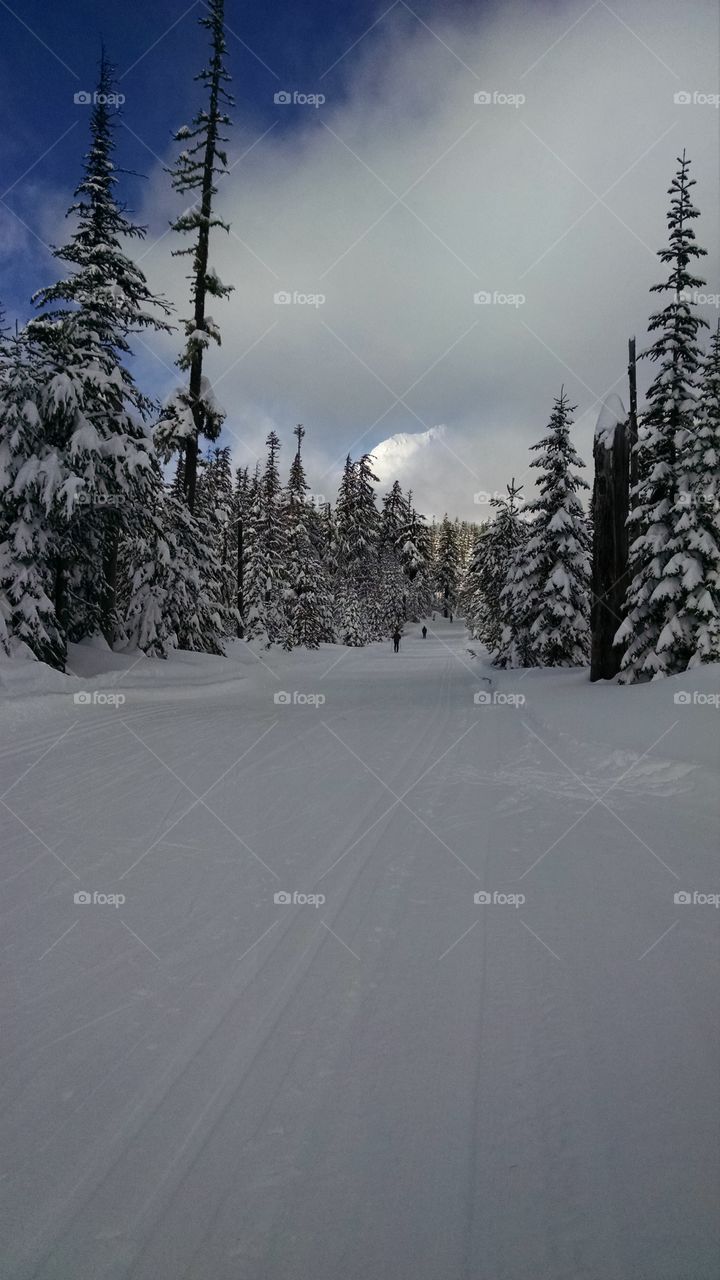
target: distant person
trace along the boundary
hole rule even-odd
[[[400,630],[396,627],[392,637],[393,641],[394,651],[395,653],[399,652],[400,642],[401,638],[401,634]]]
[[[453,621],[453,613],[451,612],[450,611],[449,618],[450,623],[454,622]]]
[[[422,635],[423,639],[425,639],[427,635],[427,626],[423,624],[422,631]]]
[[[436,615],[434,611],[432,615],[432,620],[435,621],[436,619]]]

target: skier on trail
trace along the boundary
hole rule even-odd
[[[427,635],[427,626],[423,624],[422,631],[422,635],[423,639],[425,639]]]
[[[399,652],[401,633],[397,626],[392,637],[393,641],[394,651],[395,653]]]

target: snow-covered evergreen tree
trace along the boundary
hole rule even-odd
[[[207,298],[223,299],[231,292],[233,286],[223,284],[209,263],[210,233],[214,227],[229,228],[213,211],[217,176],[227,171],[227,158],[222,131],[231,123],[227,110],[234,105],[227,88],[230,78],[225,65],[226,44],[225,39],[224,0],[207,0],[198,23],[210,33],[210,61],[196,77],[206,91],[207,101],[198,111],[190,126],[182,126],[174,137],[183,147],[171,172],[173,188],[180,194],[197,193],[197,202],[181,214],[172,225],[176,233],[192,235],[194,241],[190,247],[174,251],[177,256],[189,255],[192,259],[191,284],[192,316],[185,321],[185,347],[177,362],[180,369],[188,375],[188,384],[170,397],[156,434],[157,443],[166,456],[182,448],[184,455],[183,479],[190,512],[195,511],[199,439],[217,440],[225,416],[203,371],[204,355],[211,341],[220,344],[220,331],[207,310]]]
[[[151,294],[142,271],[126,256],[124,242],[144,237],[144,229],[132,224],[118,200],[112,100],[113,70],[103,52],[95,104],[91,117],[91,146],[85,160],[85,172],[69,214],[77,224],[68,244],[54,251],[56,259],[73,267],[71,273],[35,296],[43,312],[29,324],[26,336],[36,380],[35,399],[42,425],[41,456],[16,481],[32,476],[32,485],[40,478],[47,515],[47,547],[55,580],[53,594],[60,630],[74,640],[101,629],[111,643],[118,625],[117,570],[121,542],[141,526],[153,502],[153,449],[147,422],[152,403],[140,392],[124,362],[130,353],[129,336],[143,330],[169,328],[156,313],[170,310],[164,300]]]
[[[0,646],[7,654],[28,653],[60,669],[64,667],[66,649],[65,636],[57,620],[54,597],[55,577],[53,570],[54,540],[48,521],[48,499],[53,500],[52,482],[46,471],[50,451],[43,438],[41,418],[35,398],[38,379],[32,352],[23,333],[10,340],[0,341]]]
[[[538,665],[538,658],[533,644],[532,627],[538,598],[529,590],[537,586],[536,574],[537,558],[534,553],[531,559],[528,554],[528,543],[533,539],[533,524],[529,522],[526,542],[518,544],[510,558],[505,583],[500,594],[500,615],[502,622],[500,641],[493,655],[493,664],[505,668],[514,668]]]
[[[379,531],[379,545],[381,552],[388,549],[393,557],[397,555],[397,545],[399,536],[407,516],[407,506],[399,481],[395,480],[390,489],[383,497]]]
[[[383,498],[378,537],[378,562],[379,576],[375,602],[376,625],[380,636],[391,635],[399,621],[406,619],[408,614],[407,583],[401,560],[401,535],[407,516],[407,505],[399,483],[396,479]]]
[[[665,575],[679,578],[680,592],[675,596],[677,628],[683,639],[682,662],[687,655],[687,666],[692,667],[702,662],[720,661],[720,322],[711,339],[710,351],[704,364],[697,409],[692,425],[678,435],[678,518],[668,548],[671,557]]]
[[[329,550],[329,562],[333,573],[334,593],[334,615],[335,629],[339,639],[344,645],[363,646],[370,638],[366,617],[359,600],[353,579],[357,470],[349,454],[346,459],[340,483]]]
[[[413,504],[413,496],[411,490],[407,496],[402,522],[397,537],[397,557],[405,579],[406,617],[416,621],[430,612],[432,607],[432,583],[429,576],[430,561],[429,534],[424,517],[417,512]]]
[[[146,229],[132,222],[117,194],[119,170],[115,161],[115,131],[119,114],[112,107],[115,70],[102,50],[95,99],[90,118],[90,145],[84,161],[84,175],[75,192],[75,199],[66,216],[76,222],[69,242],[53,251],[55,261],[70,265],[72,272],[34,296],[40,307],[51,309],[50,319],[55,322],[79,309],[86,324],[105,355],[119,364],[131,354],[129,336],[142,331],[170,330],[170,325],[159,317],[158,310],[166,315],[172,310],[166,300],[150,291],[143,270],[127,255],[125,243],[145,239]],[[127,371],[120,367],[123,384],[139,405],[149,412],[152,403],[138,394]]]
[[[356,464],[356,482],[354,492],[354,508],[353,555],[356,561],[370,563],[377,552],[380,532],[380,516],[376,505],[375,486],[377,479],[372,470],[372,454],[363,454]]]
[[[228,616],[234,619],[237,565],[233,550],[234,490],[230,447],[224,446],[211,448],[198,477],[196,508],[197,514],[205,519],[213,533],[213,541],[219,572],[220,600]]]
[[[507,582],[501,594],[501,612],[504,616],[503,634],[495,658],[498,665],[576,666],[586,662],[589,648],[590,547],[587,519],[577,492],[589,486],[573,469],[583,466],[569,437],[573,408],[562,391],[555,401],[547,433],[532,449],[539,454],[530,464],[541,471],[538,497],[526,506],[530,521],[527,539],[520,543],[512,558]]]
[[[319,531],[321,554],[327,569],[330,573],[334,572],[337,537],[335,518],[331,502],[325,502],[319,510]]]
[[[435,561],[435,587],[440,599],[445,618],[456,609],[457,596],[461,580],[461,564],[459,542],[459,531],[457,522],[451,521],[446,512],[439,528]]]
[[[335,546],[336,578],[335,602],[337,634],[345,644],[362,645],[385,634],[387,608],[379,593],[378,552],[379,548],[380,516],[376,503],[374,484],[378,481],[372,470],[372,457],[366,453],[356,463],[347,457],[336,506],[336,542]]]
[[[307,500],[308,487],[302,457],[302,442],[305,432],[301,424],[295,430],[297,445],[290,471],[289,481],[284,497],[284,518],[286,546],[286,580],[285,605],[287,618],[284,645],[288,649],[298,645],[316,649],[322,643],[334,639],[332,602],[325,567],[319,554],[317,536],[313,536],[317,514]]]
[[[474,550],[463,584],[461,602],[467,627],[472,637],[481,640],[491,653],[496,653],[501,645],[504,623],[501,601],[513,557],[526,538],[527,526],[522,517],[520,509],[522,486],[515,486],[514,478],[507,487],[507,497],[492,497],[491,504],[496,510],[495,518],[481,530],[476,539]]]
[[[349,453],[346,458],[339,487],[334,519],[334,545],[336,566],[338,570],[351,562],[352,556],[352,543],[354,519],[356,477],[355,466]]]
[[[238,467],[236,471],[232,499],[231,517],[229,535],[229,553],[231,562],[234,566],[233,583],[233,600],[235,611],[235,629],[238,637],[243,638],[245,634],[245,577],[248,554],[248,535],[250,516],[259,480],[258,474],[251,478],[247,467]]]
[[[684,152],[669,190],[668,245],[657,253],[662,262],[670,265],[669,277],[650,291],[669,294],[667,305],[651,317],[648,331],[658,335],[649,349],[642,353],[659,367],[647,395],[649,405],[640,425],[637,446],[638,482],[631,495],[630,530],[630,580],[625,617],[615,640],[626,645],[619,678],[624,682],[682,671],[697,654],[695,638],[708,604],[698,593],[702,568],[694,553],[700,550],[686,497],[688,483],[693,488],[692,470],[698,463],[692,443],[697,405],[697,382],[701,360],[697,330],[706,323],[695,313],[689,294],[705,282],[692,274],[691,264],[706,252],[696,244],[692,223],[700,214],[691,201],[690,163]]]
[[[423,516],[418,513],[412,503],[412,492],[409,491],[398,532],[396,544],[398,557],[404,573],[410,582],[426,572],[429,558],[428,533]]]
[[[270,431],[266,441],[268,452],[264,471],[255,493],[248,524],[248,551],[245,579],[245,597],[246,603],[245,634],[248,639],[258,639],[267,646],[284,642],[287,631],[286,607],[287,575],[287,548],[282,509],[282,489],[279,473],[278,460],[280,441],[275,431]]]
[[[129,595],[122,637],[128,647],[141,649],[151,656],[165,657],[174,648],[217,654],[223,653],[223,640],[230,630],[231,614],[223,605],[220,587],[220,565],[210,522],[189,512],[184,500],[158,487],[156,508],[144,528],[129,545],[125,563],[129,584]]]

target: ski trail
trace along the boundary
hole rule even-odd
[[[148,669],[127,678],[123,720],[90,712],[53,750],[76,710],[57,695],[23,707],[16,751],[0,756],[1,779],[18,814],[77,869],[85,889],[124,889],[124,908],[73,907],[74,879],[7,817],[10,856],[3,916],[8,942],[0,960],[15,981],[4,1007],[2,1146],[9,1156],[0,1183],[4,1275],[19,1280],[367,1280],[368,1275],[403,1280],[627,1280],[628,1275],[716,1280],[718,1041],[706,1015],[717,995],[717,913],[687,907],[673,920],[675,887],[715,888],[717,796],[701,721],[678,723],[661,688],[640,691],[642,714],[617,717],[613,690],[593,691],[577,673],[497,673],[467,654],[461,625],[437,622],[437,639],[406,635],[396,656],[384,645],[342,653],[278,655],[279,678],[236,664],[237,679],[203,680],[201,696],[175,684],[164,666],[162,688],[147,688]],[[325,693],[323,708],[275,705],[279,687]],[[278,890],[325,895],[321,906],[274,903]],[[522,893],[522,905],[474,902],[476,892]],[[621,821],[592,798],[607,791]],[[520,691],[527,697],[520,708],[495,697]]]

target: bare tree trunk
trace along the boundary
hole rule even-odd
[[[194,261],[194,323],[196,331],[205,329],[206,280],[209,255],[210,226],[212,209],[214,166],[219,130],[219,96],[222,67],[221,53],[215,44],[213,52],[208,124],[204,155],[201,206],[201,221]],[[203,356],[203,349],[196,347],[193,353],[190,371],[189,390],[195,433],[187,442],[185,452],[184,486],[190,513],[195,511],[199,441],[206,422],[201,400]]]
[[[236,602],[238,614],[237,631],[238,638],[244,638],[244,537],[243,522],[240,518],[237,522],[237,587]]]
[[[629,481],[631,489],[637,484],[637,456],[634,450],[638,437],[637,403],[636,366],[636,341],[634,337],[628,340],[629,357],[628,362],[629,397],[628,445],[630,458],[629,467]]]
[[[612,446],[607,448],[602,439],[596,438],[594,445],[595,479],[592,498],[594,525],[592,579],[593,602],[591,612],[591,681],[613,678],[620,669],[622,650],[613,644],[613,638],[622,620],[622,612],[627,586],[628,560],[628,539],[627,520],[629,504],[630,445],[631,431],[628,423],[616,425]]]
[[[66,592],[65,571],[63,561],[58,557],[55,562],[54,571],[54,608],[58,624],[64,633],[66,629]]]
[[[59,657],[59,669],[64,671],[67,657],[66,639],[67,631],[67,587],[64,561],[59,555],[54,561],[52,568],[53,581],[52,586],[54,610],[58,628],[62,636],[62,651]]]
[[[110,647],[112,647],[115,637],[118,561],[120,529],[116,518],[111,517],[106,533],[102,565],[103,585],[101,604],[101,629],[104,637]]]

